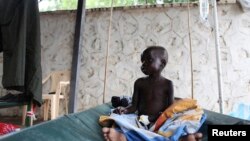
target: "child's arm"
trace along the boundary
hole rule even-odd
[[[134,113],[137,109],[138,104],[139,90],[139,85],[141,80],[139,79],[137,79],[134,85],[134,92],[132,98],[132,103],[128,106],[126,108],[122,107],[118,107],[115,111],[115,113],[121,114],[125,114]]]
[[[168,102],[168,106],[172,105],[174,102],[174,90],[172,81],[170,81],[168,87],[169,88],[168,91],[169,89],[168,94],[169,95]]]

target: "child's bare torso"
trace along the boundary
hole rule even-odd
[[[141,78],[140,80],[139,78],[138,89],[138,100],[137,104],[138,104],[137,108],[138,112],[139,115],[158,116],[162,112],[171,104],[173,104],[169,102],[171,101],[170,98],[172,97],[171,86],[172,88],[172,83],[171,81],[164,78],[161,79],[156,81],[152,81],[147,78]]]

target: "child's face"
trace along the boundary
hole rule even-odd
[[[141,70],[145,75],[151,75],[157,73],[159,73],[162,69],[161,64],[162,66],[161,60],[159,56],[159,53],[153,50],[150,51],[150,52],[142,54],[142,58],[141,59],[142,63]]]

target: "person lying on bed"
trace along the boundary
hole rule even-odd
[[[160,74],[168,62],[168,55],[166,50],[164,47],[156,46],[151,46],[144,50],[141,56],[141,63],[142,61],[141,71],[147,76],[137,79],[134,84],[134,92],[132,98],[132,103],[127,107],[117,107],[114,111],[114,113],[121,114],[128,114],[138,112],[138,116],[143,115],[147,115],[149,121],[151,125],[155,122],[162,112],[174,102],[173,85],[172,81],[165,78]],[[106,141],[126,141],[126,137],[121,133],[117,131],[113,128],[104,127],[102,130]],[[183,137],[182,140],[188,140],[190,141],[195,140],[199,140],[203,137],[201,133],[194,133],[196,134],[191,134]]]

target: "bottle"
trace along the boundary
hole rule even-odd
[[[207,0],[199,0],[199,7],[200,13],[200,17],[203,22],[206,22],[208,18],[209,10],[209,1]]]

